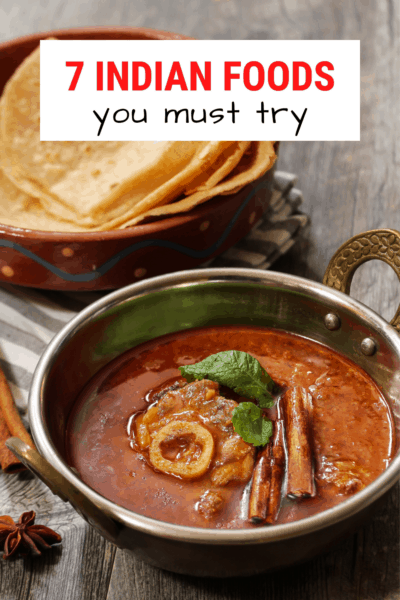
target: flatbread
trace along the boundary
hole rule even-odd
[[[272,166],[275,158],[272,142],[263,142],[258,146],[250,142],[215,141],[211,142],[40,142],[40,51],[38,47],[18,68],[7,83],[1,100],[0,123],[0,195],[0,221],[22,227],[36,228],[47,231],[102,231],[134,225],[147,217],[167,215],[185,211],[221,193],[231,193],[257,178]],[[9,197],[10,206],[8,214],[3,205],[5,194]]]
[[[59,216],[69,219],[79,218],[81,223],[90,227],[107,218],[114,218],[123,213],[124,208],[119,201],[121,195],[134,189],[136,194],[131,194],[130,203],[137,203],[152,195],[147,204],[157,206],[158,196],[171,195],[174,186],[178,196],[202,169],[207,168],[228,148],[237,144],[236,142],[96,142],[40,142],[40,51],[38,47],[16,71],[5,87],[2,100],[1,137],[6,158],[3,170],[16,186],[29,194],[40,198],[49,211],[53,212],[56,205]],[[99,216],[106,211],[107,217]]]
[[[7,225],[23,229],[56,232],[83,232],[88,230],[85,227],[54,217],[45,210],[39,200],[27,194],[15,186],[4,173],[0,168],[0,224]]]
[[[127,221],[123,226],[126,227],[132,226],[149,219],[164,216],[170,216],[179,213],[188,212],[194,207],[205,202],[218,195],[223,195],[235,193],[251,182],[260,177],[272,167],[276,159],[273,142],[252,142],[252,150],[247,155],[246,159],[241,161],[238,165],[226,179],[214,187],[210,188],[203,188],[185,198],[171,204],[150,210]]]

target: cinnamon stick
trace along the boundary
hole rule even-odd
[[[271,474],[271,450],[272,442],[269,442],[260,453],[255,467],[253,473],[253,477],[249,503],[248,519],[254,524],[260,524],[265,520],[267,513],[270,490]]]
[[[34,444],[21,419],[6,378],[1,368],[0,369],[0,409],[2,412],[4,420],[11,435],[9,437],[13,436],[17,437],[34,448]]]
[[[280,508],[282,488],[282,484],[285,468],[284,430],[284,425],[281,406],[281,400],[279,400],[277,406],[277,419],[274,425],[274,434],[272,448],[271,480],[268,507],[265,521],[270,524],[276,521]]]
[[[285,419],[286,444],[288,456],[287,473],[287,496],[295,498],[301,498],[315,496],[315,489],[313,473],[313,464],[311,444],[311,434],[312,400],[311,395],[303,388],[299,386],[290,388],[283,396],[283,407]]]
[[[2,470],[6,473],[14,473],[20,471],[25,470],[24,466],[13,453],[5,446],[5,442],[8,438],[12,437],[10,432],[5,422],[3,413],[0,408],[0,465]]]

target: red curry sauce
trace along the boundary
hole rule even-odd
[[[207,519],[197,510],[199,499],[209,487],[207,475],[197,480],[187,481],[154,471],[132,441],[132,424],[135,416],[148,408],[158,390],[181,378],[178,366],[198,362],[210,355],[225,350],[241,350],[255,356],[279,386],[302,386],[311,392],[314,406],[313,423],[313,440],[317,497],[298,500],[283,499],[277,523],[283,523],[304,518],[340,503],[354,492],[342,490],[332,483],[335,472],[342,468],[362,479],[364,487],[373,481],[388,465],[393,456],[395,447],[393,418],[387,402],[371,378],[353,363],[322,345],[286,332],[250,326],[222,326],[194,329],[167,335],[140,345],[118,357],[97,374],[77,399],[69,421],[66,437],[67,454],[71,465],[77,469],[83,481],[105,497],[122,506],[146,516],[181,525],[220,528],[254,527],[247,521],[248,484],[229,483],[221,492],[224,502],[222,511],[211,519]],[[273,421],[277,414],[272,408],[268,415]],[[229,395],[229,389],[222,392]]]

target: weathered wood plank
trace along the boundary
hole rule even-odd
[[[0,597],[4,600],[25,600],[33,598],[43,600],[54,600],[58,598],[72,600],[102,600],[106,598],[113,560],[116,549],[91,528],[82,524],[56,526],[63,537],[62,546],[56,547],[39,557],[21,559],[0,564]]]
[[[106,597],[115,552],[115,548],[85,523],[71,507],[52,494],[48,488],[30,473],[26,472],[15,475],[0,475],[0,488],[1,514],[11,515],[16,521],[22,512],[35,509],[37,523],[44,524],[58,531],[63,537],[62,544],[45,553],[40,557],[14,561],[0,561],[0,599],[5,600],[21,600],[34,597],[46,600],[53,600],[58,597],[74,600],[101,600]]]

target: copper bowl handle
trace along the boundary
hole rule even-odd
[[[6,445],[17,457],[22,463],[45,483],[55,495],[59,496],[65,502],[69,501],[79,514],[94,527],[99,528],[97,524],[100,523],[101,533],[106,537],[114,541],[118,533],[118,528],[117,523],[110,518],[105,512],[101,510],[78,489],[74,484],[69,481],[62,475],[44,458],[39,454],[37,450],[16,437],[11,437],[6,441]]]
[[[368,261],[376,259],[386,262],[396,273],[400,282],[400,234],[398,231],[389,229],[376,229],[359,234],[353,237],[342,245],[337,251],[331,259],[325,272],[323,283],[328,286],[349,295],[352,279],[357,268],[362,264]],[[400,304],[390,324],[400,333]]]
[[[45,483],[55,495],[57,495],[65,502],[69,500],[68,495],[63,493],[62,490],[68,483],[50,464],[50,463],[39,454],[37,450],[16,437],[12,437],[6,441],[6,445],[17,457],[22,463]]]

